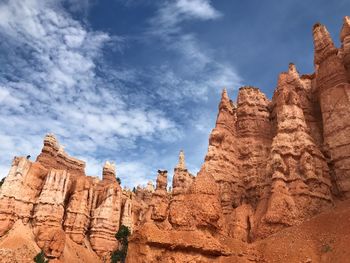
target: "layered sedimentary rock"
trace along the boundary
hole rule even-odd
[[[123,190],[116,178],[116,166],[108,161],[103,168],[102,179],[86,176],[84,171],[85,163],[68,155],[51,133],[45,137],[43,150],[34,163],[23,157],[15,157],[10,171],[0,190],[0,236],[6,236],[16,224],[31,230],[38,246],[51,258],[61,259],[72,240],[79,246],[91,249],[102,259],[107,260],[111,252],[119,246],[114,236],[121,224],[129,227],[132,232],[128,253],[128,262],[270,262],[260,253],[266,241],[285,228],[301,224],[323,211],[330,209],[342,199],[349,198],[350,192],[350,19],[346,17],[340,34],[341,48],[336,48],[326,28],[320,24],[316,24],[313,29],[315,53],[314,57],[315,73],[300,76],[294,64],[289,64],[288,71],[280,74],[273,97],[270,101],[258,88],[246,86],[239,89],[236,105],[231,101],[226,90],[223,90],[215,127],[210,135],[208,152],[198,175],[194,176],[187,170],[183,150],[179,155],[179,163],[175,166],[171,190],[168,190],[168,172],[159,169],[155,187],[151,181],[145,187],[137,186],[133,191]]]
[[[44,139],[44,146],[41,153],[37,158],[37,161],[49,169],[65,170],[73,176],[78,175],[85,175],[84,168],[85,170],[85,162],[82,161],[70,156],[64,151],[64,147],[59,144],[57,140],[53,134],[47,134]]]
[[[349,80],[350,82],[350,18],[345,16],[343,25],[340,36],[340,40],[342,44],[340,50],[339,49],[339,54],[343,61],[344,66],[347,71],[348,82]]]
[[[43,249],[46,255],[50,257],[59,257],[63,251],[65,243],[65,234],[62,228],[63,218],[65,209],[64,204],[68,188],[70,178],[70,174],[65,170],[59,170],[53,169],[49,171],[43,187],[35,206],[33,220],[34,232],[38,246]]]
[[[168,262],[200,260],[196,262],[205,262],[211,258],[211,255],[219,256],[227,253],[227,248],[218,241],[214,236],[220,233],[224,227],[223,222],[223,215],[221,207],[218,188],[213,177],[209,174],[205,173],[200,174],[190,183],[185,179],[186,185],[183,180],[174,179],[173,183],[179,191],[167,192],[166,188],[167,184],[167,172],[159,170],[158,173],[156,191],[152,194],[151,203],[142,223],[135,231],[130,241],[128,256],[128,262]],[[183,153],[180,153],[179,162],[175,169],[175,173],[179,171],[188,173],[186,176],[192,178],[185,168],[184,157]],[[180,256],[174,257],[174,253]]]
[[[123,225],[129,228],[129,229],[132,234],[133,228],[133,215],[132,198],[132,193],[130,192],[125,192],[127,193],[123,193],[123,203],[122,212],[121,225]]]
[[[185,156],[183,151],[181,149],[179,156],[179,161],[177,165],[174,169],[174,173],[172,187],[172,194],[175,195],[183,193],[186,193],[189,189],[192,183],[193,183],[194,177],[192,174],[190,174],[186,168],[185,161]]]
[[[323,124],[323,133],[325,153],[329,158],[331,167],[334,172],[335,182],[340,195],[350,197],[350,117],[350,86],[347,75],[346,67],[348,67],[347,58],[350,54],[347,45],[349,18],[345,18],[342,32],[343,48],[342,52],[343,60],[338,56],[338,50],[334,45],[326,28],[322,25],[316,24],[313,30],[315,50],[316,82],[319,95],[319,100],[322,114]]]
[[[267,183],[259,204],[256,215],[254,228],[256,237],[265,237],[287,226],[293,225],[331,206],[333,201],[331,191],[331,183],[328,166],[324,157],[310,133],[309,127],[307,126],[304,114],[300,101],[300,97],[296,91],[297,88],[302,88],[298,82],[298,75],[293,65],[291,65],[288,72],[281,74],[278,81],[278,86],[274,95],[272,113],[276,117],[277,130],[272,142],[269,157],[267,161],[266,178]]]
[[[0,234],[1,236],[11,229],[12,225],[18,220],[22,220],[25,225],[28,221],[32,219],[32,213],[37,200],[39,196],[47,174],[48,170],[39,163],[32,163],[24,157],[15,157],[12,163],[12,166],[0,190]]]
[[[222,94],[216,125],[210,136],[208,152],[201,170],[192,182],[185,168],[182,155],[174,172],[173,187],[169,202],[168,215],[161,218],[167,224],[160,224],[152,218],[135,233],[135,238],[132,242],[132,248],[140,254],[147,250],[148,261],[163,262],[163,257],[155,257],[162,252],[167,260],[179,262],[223,262],[233,260],[234,252],[226,247],[226,243],[245,242],[250,243],[267,237],[287,227],[297,225],[323,211],[331,208],[337,200],[349,197],[350,183],[350,89],[349,85],[350,51],[350,20],[346,16],[341,33],[341,48],[337,49],[333,43],[326,28],[320,24],[316,24],[313,29],[315,52],[315,73],[300,76],[294,64],[289,65],[288,71],[280,74],[275,92],[271,101],[257,88],[246,86],[239,90],[237,104],[233,103],[229,98],[225,89]],[[185,245],[179,247],[177,238],[178,230],[184,235],[190,232],[197,241],[181,240]],[[218,245],[215,252],[201,243],[207,241],[201,233]],[[161,230],[167,237],[165,241],[153,235]]]
[[[94,179],[86,180],[86,177],[78,177],[75,181],[73,186],[73,190],[68,201],[65,213],[64,230],[70,237],[73,241],[79,244],[83,244],[86,235],[89,227],[90,221],[90,214],[92,209],[92,205],[94,193],[94,188],[93,190],[94,183]]]
[[[61,258],[66,245],[66,237],[78,244],[86,246],[86,241],[100,257],[106,257],[118,246],[115,235],[120,226],[121,215],[124,214],[123,222],[132,228],[132,218],[127,216],[131,213],[131,205],[126,205],[127,211],[123,213],[121,203],[131,204],[131,196],[126,196],[122,202],[122,189],[116,179],[115,168],[114,164],[107,162],[103,168],[102,181],[95,177],[85,176],[84,169],[85,163],[70,156],[65,152],[53,135],[49,134],[45,137],[43,149],[36,162],[32,162],[23,157],[15,157],[11,169],[0,190],[0,237],[8,232],[16,221],[20,220],[32,230],[37,244],[49,258]]]
[[[121,188],[115,185],[105,187],[95,200],[97,200],[96,204],[93,205],[91,227],[89,236],[92,247],[97,253],[99,255],[103,255],[107,252],[115,249],[117,245],[115,241],[115,235],[118,230],[120,225],[121,205]],[[110,248],[107,250],[106,252],[106,248]]]

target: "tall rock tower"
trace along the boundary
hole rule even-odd
[[[314,44],[315,50],[314,59],[316,74],[316,83],[318,90],[323,122],[323,131],[325,154],[331,160],[329,164],[333,171],[338,193],[342,196],[350,197],[350,110],[350,85],[348,81],[347,73],[342,59],[338,50],[335,46],[326,27],[320,24],[316,24],[313,29]],[[342,33],[342,40],[346,41],[345,45],[347,48],[350,31],[348,29],[349,25],[349,21],[346,17]],[[347,59],[349,49],[344,47],[342,57]]]

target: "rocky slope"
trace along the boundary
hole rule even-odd
[[[85,163],[70,156],[65,152],[53,135],[47,135],[44,140],[44,146],[36,161],[32,162],[24,157],[15,157],[9,173],[0,189],[0,253],[2,259],[28,263],[38,251],[43,250],[52,261],[71,262],[97,262],[108,259],[111,252],[117,248],[118,244],[114,236],[121,224],[128,226],[132,232],[130,239],[127,262],[308,262],[343,262],[350,255],[344,248],[346,243],[350,241],[349,233],[340,229],[349,226],[349,211],[346,199],[350,198],[350,19],[346,17],[340,34],[341,48],[336,48],[326,28],[320,24],[316,24],[313,29],[315,53],[314,59],[315,73],[300,76],[295,66],[290,64],[287,71],[280,75],[271,101],[259,89],[252,87],[242,87],[239,91],[236,105],[231,101],[226,91],[223,91],[215,128],[210,135],[208,151],[201,169],[195,177],[186,168],[184,152],[180,152],[179,161],[175,168],[171,189],[169,192],[167,171],[159,170],[155,188],[151,182],[144,188],[138,186],[135,192],[123,190],[116,179],[115,164],[107,162],[103,169],[102,180],[85,175]],[[329,224],[335,220],[337,225]]]

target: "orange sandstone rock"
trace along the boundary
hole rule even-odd
[[[116,179],[116,166],[109,161],[103,166],[102,180],[84,175],[85,163],[68,155],[52,134],[45,136],[43,149],[36,162],[32,162],[22,157],[15,157],[10,171],[0,190],[0,244],[5,246],[7,241],[18,237],[18,229],[22,229],[38,250],[42,249],[51,260],[69,262],[69,255],[78,248],[94,262],[107,259],[118,244],[114,236],[122,223],[132,231],[127,262],[288,262],[332,262],[328,255],[321,255],[315,244],[320,244],[319,235],[325,240],[331,235],[333,241],[341,246],[330,253],[334,258],[344,259],[347,252],[343,249],[349,241],[348,236],[339,238],[338,222],[345,230],[348,209],[337,209],[336,223],[329,219],[334,206],[340,205],[340,200],[350,198],[350,19],[345,17],[340,36],[341,47],[337,49],[324,25],[316,24],[313,29],[315,73],[300,76],[294,64],[289,64],[288,71],[280,74],[275,92],[271,101],[257,88],[247,86],[240,88],[236,105],[231,101],[225,88],[222,93],[216,124],[210,136],[207,155],[198,175],[194,176],[187,170],[183,150],[179,155],[179,161],[175,168],[171,191],[167,190],[168,177],[166,171],[159,170],[155,188],[151,181],[144,187],[137,186],[134,192],[122,189]],[[302,233],[306,228],[313,234],[307,246],[303,243],[309,233]],[[14,255],[14,250],[4,251],[0,249],[0,255]],[[290,256],[290,247],[301,251]],[[309,226],[308,219],[317,224]],[[296,242],[289,245],[289,238]]]

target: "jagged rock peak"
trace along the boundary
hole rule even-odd
[[[240,87],[239,90],[237,101],[238,108],[244,104],[252,105],[257,104],[264,104],[268,102],[268,100],[266,96],[259,88],[252,86],[242,86],[244,87]]]
[[[341,42],[343,42],[346,37],[350,36],[350,18],[349,16],[345,16],[343,20],[343,25],[341,30],[340,37]]]
[[[166,192],[167,188],[167,170],[158,170],[158,171],[156,190],[165,190]]]
[[[302,82],[300,80],[300,76],[294,63],[289,63],[288,70],[287,72],[281,72],[279,75],[278,80],[278,84],[277,89],[284,86],[284,85],[289,84],[296,81],[298,86],[302,86]]]
[[[225,109],[232,113],[234,108],[234,106],[231,101],[227,93],[227,91],[225,87],[222,92],[221,100],[219,106],[219,110],[221,110]]]
[[[299,78],[299,74],[296,67],[294,63],[289,63],[288,69],[288,73],[291,75],[298,76]]]
[[[110,182],[116,181],[116,168],[115,163],[107,161],[106,161],[103,168],[103,180],[112,181]]]
[[[59,148],[59,144],[57,139],[53,133],[49,133],[45,135],[44,139],[44,143],[47,142],[45,143],[49,143],[54,147],[58,149]]]
[[[178,165],[177,163],[176,169],[180,169],[184,170],[186,169],[185,158],[184,152],[182,149],[179,154],[179,158]]]
[[[319,64],[329,56],[337,53],[337,50],[330,35],[330,34],[325,26],[319,23],[316,23],[313,27],[313,34],[314,50],[314,61],[315,65]]]
[[[104,165],[103,170],[107,170],[115,174],[116,172],[116,167],[115,163],[107,161],[106,161]]]
[[[64,150],[64,147],[60,145],[56,137],[52,133],[48,133],[44,138],[43,147],[41,152],[37,158],[37,161],[41,163],[45,168],[65,169],[69,172],[74,176],[78,176],[85,175],[84,168],[85,170],[85,162],[83,161],[68,155]]]
[[[152,192],[153,193],[155,191],[153,182],[152,181],[148,181],[146,188],[146,189],[148,192]]]

